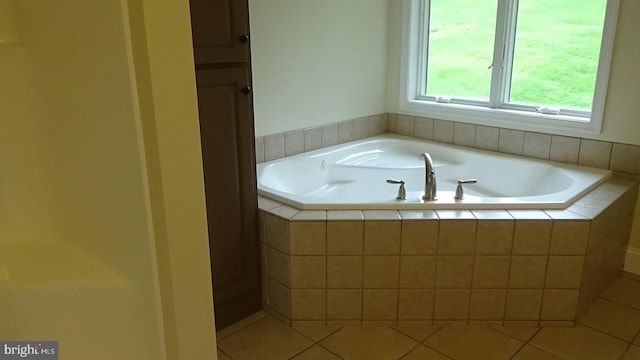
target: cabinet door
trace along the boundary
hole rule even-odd
[[[253,119],[251,96],[248,90],[250,76],[249,67],[220,68],[196,70],[207,211],[209,232],[216,319],[217,327],[221,328],[259,310],[261,304],[260,295],[259,250],[257,223],[257,205]]]
[[[217,63],[247,62],[249,57],[248,38],[248,8],[246,0],[190,0],[194,55],[196,64]]]

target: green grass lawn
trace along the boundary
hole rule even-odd
[[[590,108],[592,100],[598,61],[603,20],[606,0],[520,0],[510,98],[511,102],[552,105],[579,108]],[[427,94],[483,99],[489,98],[491,72],[488,68],[492,63],[497,0],[480,1],[474,0],[431,0],[431,15],[427,90]]]

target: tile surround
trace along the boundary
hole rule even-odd
[[[500,313],[490,307],[492,301],[500,305],[504,296],[504,312],[498,322],[531,321],[541,324],[565,324],[581,317],[613,274],[611,267],[620,266],[620,255],[631,220],[629,209],[635,207],[635,198],[628,191],[634,182],[614,178],[565,210],[553,210],[541,212],[469,211],[460,213],[453,211],[400,212],[370,215],[359,211],[331,211],[301,212],[265,198],[260,199],[264,255],[270,254],[271,264],[263,264],[264,298],[265,309],[273,311],[285,321],[291,321],[292,301],[313,293],[293,292],[300,290],[323,291],[315,288],[295,288],[282,273],[292,269],[282,264],[282,256],[324,256],[325,319],[363,323],[363,290],[376,283],[370,276],[365,287],[365,263],[374,264],[378,256],[394,258],[384,266],[397,272],[397,281],[386,280],[370,290],[396,290],[396,318],[411,319],[408,314],[417,314],[423,320],[432,321],[437,311],[436,319],[471,321]],[[550,160],[599,167],[639,175],[640,146],[480,126],[393,114],[382,114],[256,138],[256,159],[265,161],[390,131],[426,139]],[[435,274],[411,280],[411,261],[404,258],[427,255],[434,259]],[[394,223],[391,237],[366,237],[367,226],[370,234],[376,233],[374,221]],[[472,259],[470,273],[466,261],[459,270],[447,268],[447,257],[468,256]],[[340,262],[345,257],[343,265],[350,269],[348,282],[336,281]],[[498,272],[506,266],[511,269],[507,285],[503,287],[504,278],[480,275]],[[451,310],[442,301],[446,298],[464,305],[461,309]],[[620,230],[611,229],[613,219],[624,219]],[[568,276],[570,268],[577,269],[582,266],[584,271],[578,275]],[[440,282],[448,287],[437,287],[437,269],[441,269]],[[336,308],[348,303],[345,316]],[[447,271],[459,274],[452,280],[447,280]],[[597,274],[597,266],[608,267],[604,274]],[[451,220],[456,228],[446,225]],[[529,268],[528,278],[522,277]],[[415,307],[416,302],[426,307]]]
[[[274,202],[260,200],[261,242],[263,247],[266,290],[264,308],[289,324],[293,321],[347,322],[353,324],[397,323],[401,321],[424,321],[437,324],[504,324],[518,322],[546,326],[570,326],[579,320],[622,265],[619,253],[626,245],[638,189],[637,181],[614,177],[588,194],[567,210],[499,210],[353,211],[297,211],[287,206],[274,207]],[[619,300],[640,309],[640,285],[637,295],[626,295]],[[603,296],[617,297],[616,289],[627,285],[624,278],[615,281]]]
[[[356,140],[389,132],[429,140],[547,160],[613,170],[619,172],[640,175],[640,145],[623,144],[575,137],[556,135],[469,124],[407,115],[391,114],[379,114],[280,133],[256,137],[255,146],[257,163],[273,160],[297,154],[301,148],[305,152],[342,143],[346,141]]]

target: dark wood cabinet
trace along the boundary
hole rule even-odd
[[[190,0],[198,101],[207,211],[216,321],[216,328],[220,329],[259,310],[261,302],[255,161],[254,133],[250,57],[248,34],[248,6],[246,0]]]
[[[248,9],[247,0],[190,0],[195,64],[228,63],[249,62],[249,44]]]

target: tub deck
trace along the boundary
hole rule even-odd
[[[591,190],[611,177],[612,171],[514,156],[415,139],[396,135],[383,135],[335,146],[261,164],[257,166],[259,194],[301,209],[539,209],[560,209],[565,208]],[[433,158],[437,181],[437,197],[435,201],[423,201],[425,174],[425,164],[419,155],[426,152]],[[471,178],[479,181],[475,184],[464,185],[464,200],[454,200],[457,181]],[[387,184],[386,179],[404,180],[406,184],[406,200],[396,200],[398,186]]]

